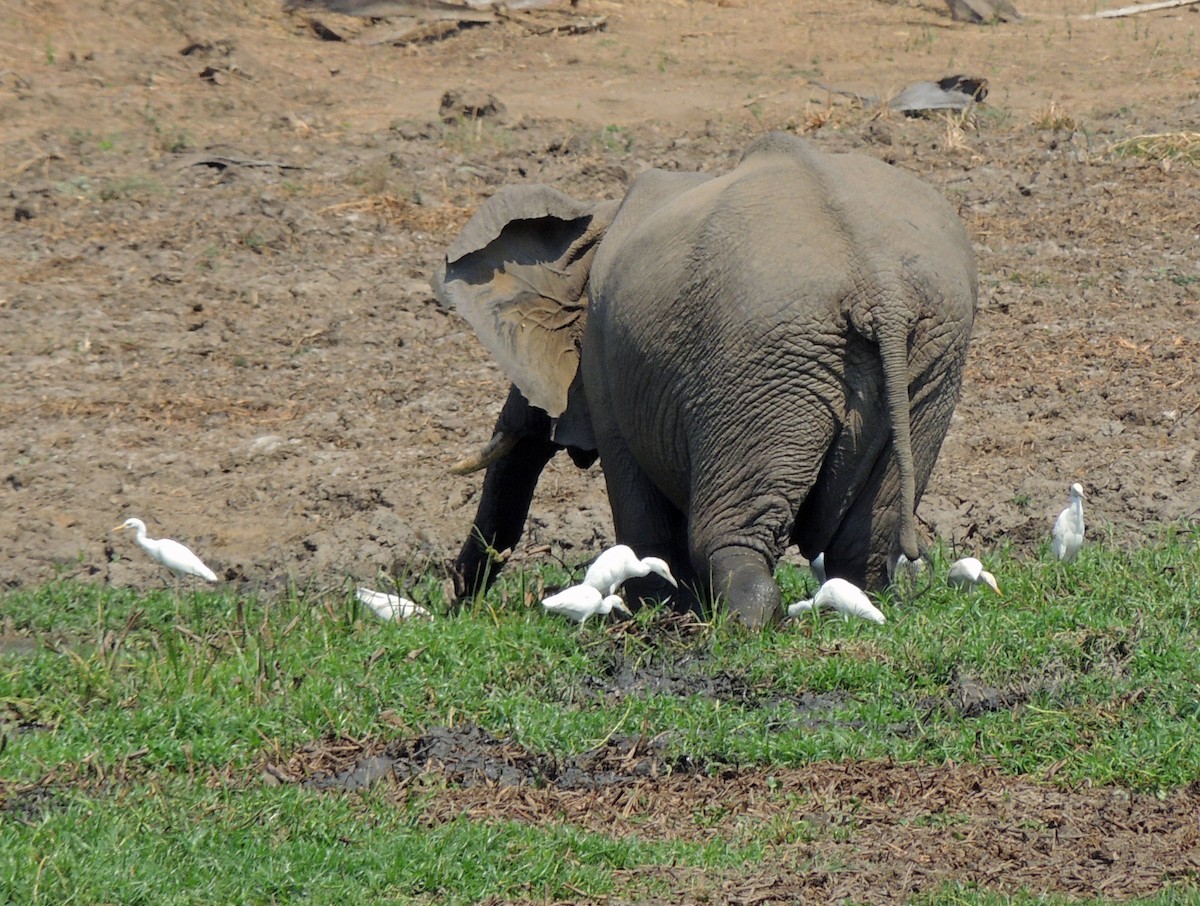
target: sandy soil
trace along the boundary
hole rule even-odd
[[[1117,20],[1083,20],[1089,1],[1020,3],[1025,22],[986,26],[956,23],[936,4],[851,0],[833,12],[813,2],[581,1],[579,15],[607,17],[605,29],[582,35],[536,34],[513,22],[479,26],[412,47],[320,40],[311,19],[351,35],[382,26],[324,13],[296,14],[259,0],[133,2],[5,4],[0,42],[0,366],[6,391],[0,401],[0,582],[10,586],[68,574],[121,584],[154,582],[155,568],[110,528],[130,514],[191,545],[225,578],[269,591],[289,579],[328,587],[402,564],[440,563],[457,551],[472,518],[480,478],[450,476],[446,466],[488,438],[506,383],[464,323],[432,300],[427,278],[440,252],[480,201],[504,182],[545,180],[578,197],[618,197],[629,178],[649,166],[722,169],[763,128],[800,130],[828,149],[859,149],[921,174],[956,203],[977,245],[983,291],[963,398],[921,512],[930,532],[972,551],[1004,543],[1035,552],[1075,480],[1085,483],[1095,533],[1134,545],[1160,522],[1194,517],[1200,507],[1194,460],[1200,423],[1196,367],[1200,330],[1200,173],[1193,165],[1115,156],[1112,144],[1138,134],[1193,129],[1200,114],[1195,7]],[[545,474],[520,559],[550,555],[581,562],[612,536],[599,470],[579,471],[564,459]],[[816,85],[880,98],[910,82],[958,72],[988,78],[990,96],[967,122],[904,118]],[[496,95],[506,112],[471,124],[441,122],[442,93],[459,87]]]

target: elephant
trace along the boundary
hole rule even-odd
[[[512,383],[489,443],[455,470],[487,469],[475,521],[454,566],[460,598],[487,589],[501,564],[500,552],[519,541],[540,473],[557,451],[565,449],[580,467],[600,459],[618,542],[665,560],[694,597],[686,605],[722,603],[745,625],[759,628],[781,617],[781,594],[773,575],[779,556],[792,543],[810,560],[822,552],[827,572],[874,591],[886,586],[900,554],[915,561],[921,552],[915,515],[959,396],[976,305],[977,279],[971,243],[958,215],[938,192],[909,173],[867,156],[826,152],[790,133],[768,133],[749,145],[731,171],[719,174],[651,169],[635,177],[622,199],[582,203],[546,185],[505,186],[484,202],[448,248],[431,282],[438,299],[465,317]],[[635,594],[671,593],[651,575]]]

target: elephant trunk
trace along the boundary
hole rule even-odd
[[[900,485],[899,540],[900,551],[910,560],[916,561],[920,555],[916,526],[916,484],[911,435],[911,410],[908,375],[908,324],[901,318],[878,318],[876,330],[884,372],[886,401],[891,423],[893,446],[898,468]]]

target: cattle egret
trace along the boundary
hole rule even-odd
[[[649,557],[639,559],[631,548],[625,545],[616,545],[603,552],[587,569],[582,584],[593,588],[605,595],[612,595],[629,579],[648,575],[654,573],[664,578],[673,586],[679,586],[666,562],[659,558]]]
[[[1084,536],[1084,528],[1083,506],[1084,492],[1080,483],[1073,483],[1070,489],[1070,503],[1059,515],[1054,526],[1052,536],[1052,550],[1055,557],[1062,562],[1071,562],[1076,558],[1082,545]]]
[[[981,561],[973,557],[967,557],[958,560],[952,564],[948,573],[947,580],[952,587],[963,588],[982,585],[990,587],[997,594],[1001,594],[998,584],[993,574],[985,570]]]
[[[179,542],[169,539],[151,539],[147,537],[145,524],[138,518],[130,518],[112,531],[119,531],[130,528],[135,530],[137,544],[153,559],[167,568],[178,578],[188,575],[199,577],[211,582],[217,580],[217,576],[189,549]]]
[[[810,569],[817,581],[819,585],[823,585],[827,579],[824,562],[824,552],[820,552],[814,559],[809,562]]]
[[[416,616],[432,619],[432,615],[426,609],[407,599],[400,596],[372,590],[367,588],[360,587],[355,590],[358,601],[368,606],[381,620],[395,622]]]
[[[833,578],[822,584],[813,598],[801,601],[788,606],[788,615],[796,618],[809,611],[832,610],[841,613],[844,619],[854,616],[879,624],[887,623],[885,616],[871,604],[866,595],[857,587],[848,581],[838,578]]]
[[[589,618],[595,614],[608,615],[613,609],[632,617],[630,612],[619,595],[604,593],[590,585],[577,585],[559,592],[543,600],[543,606],[546,611],[566,616],[582,625]]]

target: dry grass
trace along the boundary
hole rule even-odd
[[[421,205],[389,193],[372,195],[363,199],[326,206],[318,212],[324,214],[372,214],[390,223],[406,229],[436,234],[448,233],[461,227],[469,217],[468,209],[450,205],[433,207]]]
[[[433,828],[466,816],[473,823],[513,821],[540,827],[567,825],[595,834],[640,840],[702,842],[722,837],[739,847],[761,842],[777,847],[764,877],[774,889],[792,891],[797,901],[815,901],[809,886],[837,885],[840,898],[881,902],[889,886],[913,893],[947,884],[975,884],[1002,891],[1016,885],[1039,894],[1145,896],[1161,891],[1164,883],[1190,884],[1200,860],[1200,831],[1193,820],[1198,791],[1181,789],[1162,798],[1105,787],[1056,788],[1045,782],[1051,775],[1010,777],[988,764],[921,765],[872,760],[762,769],[672,770],[645,739],[621,738],[584,755],[559,761],[527,751],[512,741],[460,728],[435,731],[439,757],[425,761],[420,754],[434,749],[423,740],[393,741],[332,738],[304,745],[281,764],[267,764],[262,774],[269,784],[305,782],[337,790],[359,770],[372,765],[401,805],[409,804],[414,782],[427,794],[422,817]],[[694,881],[677,879],[679,902],[695,900]],[[790,868],[802,860],[811,862],[818,876]],[[735,871],[723,879],[735,885],[750,882]]]
[[[293,420],[300,411],[300,404],[293,400],[256,400],[215,397],[179,396],[171,398],[132,400],[98,399],[46,399],[0,404],[0,417],[7,419],[30,418],[88,418],[97,416],[155,423],[160,425],[195,424],[210,416],[216,415],[230,418],[244,424],[261,424]]]
[[[944,146],[948,151],[971,150],[967,137],[969,132],[974,131],[975,127],[972,111],[968,108],[960,112],[948,111],[945,116],[945,133]]]
[[[1074,131],[1079,127],[1079,122],[1075,117],[1058,107],[1054,101],[1050,101],[1047,106],[1037,112],[1032,121],[1032,125],[1040,130],[1061,131]]]
[[[1132,137],[1113,144],[1108,152],[1115,157],[1138,157],[1162,163],[1178,161],[1200,166],[1200,132],[1180,132],[1144,134]]]

